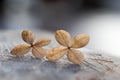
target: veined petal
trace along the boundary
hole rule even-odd
[[[24,30],[22,33],[22,39],[26,42],[30,44],[33,44],[34,40],[34,33],[32,31],[28,30]]]
[[[49,61],[55,61],[63,57],[65,53],[66,53],[68,49],[65,47],[58,47],[54,48],[48,52],[48,53],[46,57]]]
[[[36,47],[34,46],[32,49],[32,53],[35,57],[40,59],[44,57],[47,53],[45,49],[44,48]]]
[[[88,44],[90,38],[89,35],[85,34],[80,34],[76,36],[75,36],[73,40],[72,46],[70,47],[75,48],[79,48],[83,47]]]
[[[19,56],[27,53],[27,51],[28,53],[31,48],[31,46],[27,44],[21,44],[19,45],[18,45],[14,48],[11,50],[11,54],[14,55]]]
[[[50,44],[51,40],[48,38],[41,38],[43,39],[39,39],[39,40],[35,42],[34,46],[40,47],[45,46],[49,44]]]
[[[78,64],[82,62],[84,58],[83,54],[79,51],[74,49],[70,49],[68,52],[67,56],[69,61],[73,63]]]
[[[55,36],[55,37],[59,44],[64,45],[62,46],[70,47],[71,45],[71,38],[70,34],[66,31],[62,30],[57,30]]]

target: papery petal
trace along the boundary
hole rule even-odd
[[[85,34],[80,34],[76,36],[75,36],[73,40],[72,46],[70,47],[75,48],[79,48],[83,47],[88,44],[90,38],[89,35]]]
[[[40,47],[45,46],[49,44],[50,44],[51,40],[48,38],[41,38],[43,39],[39,39],[39,40],[35,42],[34,46]]]
[[[66,31],[62,30],[57,30],[55,36],[55,37],[59,44],[60,44],[67,47],[71,46],[71,38],[70,34]]]
[[[33,44],[34,40],[34,33],[32,31],[28,30],[24,30],[22,33],[22,39],[26,42],[30,44]]]
[[[74,49],[70,49],[68,52],[67,56],[69,61],[73,63],[78,64],[82,62],[84,58],[83,54],[79,51]]]
[[[45,49],[44,48],[36,47],[34,46],[32,49],[32,53],[35,57],[40,59],[44,57],[47,53]]]
[[[19,45],[18,45],[14,48],[11,50],[11,54],[14,55],[19,56],[27,53],[27,51],[28,53],[31,48],[31,46],[27,44],[21,44]]]
[[[49,61],[55,61],[63,57],[65,53],[66,53],[68,49],[65,47],[58,47],[54,48],[48,52],[48,53],[46,57]]]

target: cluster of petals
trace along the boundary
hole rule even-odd
[[[57,30],[55,34],[55,38],[57,41],[61,46],[57,47],[54,48],[49,51],[46,57],[48,60],[53,61],[59,60],[61,58],[65,55],[67,55],[68,60],[73,63],[77,64],[81,63],[84,59],[84,55],[78,50],[77,49],[77,48],[81,48],[87,45],[89,41],[90,38],[89,35],[85,34],[81,34],[77,35],[72,39],[70,34],[68,34],[70,33],[64,30]]]
[[[45,49],[41,47],[48,45],[51,41],[49,38],[44,38],[40,39],[35,42],[34,41],[34,33],[32,31],[28,30],[24,30],[22,33],[22,39],[27,43],[17,45],[17,46],[12,49],[11,52],[12,55],[20,56],[25,54],[28,53],[32,48],[32,53],[36,58],[40,58],[40,59],[46,56],[47,53]]]

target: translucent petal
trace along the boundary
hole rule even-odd
[[[55,36],[55,37],[59,44],[64,45],[62,46],[70,47],[71,45],[71,37],[69,33],[63,30],[57,30]]]
[[[75,48],[79,48],[83,47],[88,44],[90,38],[89,35],[85,34],[80,34],[76,36],[75,36],[73,40],[72,46],[70,47]]]
[[[42,58],[47,54],[46,50],[44,48],[36,47],[34,46],[32,50],[33,55],[37,58],[41,59]]]
[[[68,52],[67,56],[69,61],[73,63],[78,64],[82,62],[84,58],[83,54],[79,51],[74,49],[70,49]]]
[[[51,40],[48,38],[41,38],[43,39],[39,39],[39,40],[35,42],[34,46],[40,47],[45,46],[49,44],[50,44]]]
[[[65,53],[66,53],[68,49],[65,47],[58,47],[54,48],[48,52],[48,53],[46,57],[49,61],[55,61],[63,57]]]
[[[27,44],[21,44],[19,45],[18,45],[14,48],[11,50],[11,54],[14,55],[15,55],[19,56],[27,53],[27,51],[28,53],[31,48],[31,46]]]
[[[28,30],[24,30],[22,33],[22,39],[26,42],[30,44],[33,44],[34,40],[34,33],[32,31]]]

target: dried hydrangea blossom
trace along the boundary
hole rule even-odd
[[[73,63],[78,64],[82,62],[84,58],[84,55],[78,50],[75,49],[77,48],[81,48],[87,45],[89,41],[90,38],[89,35],[85,34],[82,34],[76,35],[72,40],[70,35],[69,32],[62,30],[57,30],[55,36],[55,37],[57,41],[61,46],[60,47],[56,47],[49,51],[46,57],[47,59],[51,61],[55,61],[61,58],[67,53],[67,57],[69,61]]]

